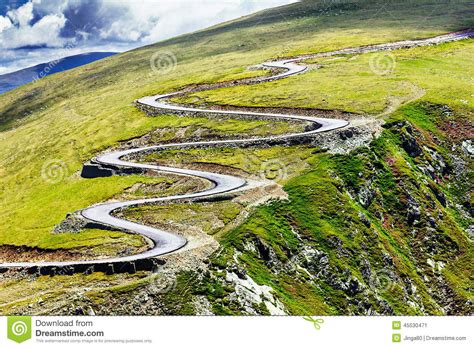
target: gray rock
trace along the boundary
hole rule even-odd
[[[470,156],[474,156],[474,145],[473,145],[471,140],[470,139],[462,142],[461,147],[462,151],[467,155]]]
[[[358,212],[358,215],[361,221],[366,227],[370,227],[371,224],[370,221],[364,213],[360,212]]]
[[[421,215],[421,211],[419,206],[420,205],[416,202],[417,201],[410,196],[408,197],[407,210],[407,217],[408,223],[409,225],[413,225],[420,220]]]
[[[422,154],[422,150],[416,140],[412,135],[407,132],[402,134],[402,146],[409,156],[413,157],[417,157],[421,155]]]

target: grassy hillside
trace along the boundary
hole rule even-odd
[[[461,132],[468,130],[472,115],[450,114],[437,105],[421,103],[404,107],[389,119],[382,136],[366,147],[354,151],[347,155],[330,155],[318,153],[303,157],[310,168],[303,174],[289,179],[284,186],[289,195],[289,201],[279,201],[257,208],[244,224],[221,236],[223,251],[212,260],[210,278],[203,281],[226,283],[226,274],[237,259],[238,267],[258,283],[273,288],[291,314],[368,314],[375,313],[417,315],[424,313],[435,314],[472,314],[472,293],[469,279],[472,275],[472,244],[465,232],[472,218],[460,218],[456,203],[468,207],[472,202],[465,177],[460,180],[452,162],[454,158],[446,154],[455,142],[448,130],[430,131],[428,125],[435,129],[442,129],[453,121]],[[247,311],[243,305],[232,299],[233,290],[222,293],[217,300],[213,298],[212,286],[209,286],[208,297],[216,313],[227,314],[237,311]],[[159,209],[145,212],[159,222],[168,219]],[[421,149],[420,153],[412,153],[405,142],[408,137]],[[172,217],[173,221],[186,221],[187,217]],[[436,168],[432,174],[425,171],[430,165]],[[189,285],[190,292],[196,286],[196,282]],[[260,309],[256,313],[267,313]]]
[[[259,85],[223,88],[217,91],[195,93],[179,99],[184,102],[191,102],[243,106],[249,105],[260,106],[336,109],[359,113],[376,115],[382,113],[394,102],[404,102],[421,97],[436,103],[448,103],[454,107],[462,108],[473,103],[471,90],[472,84],[470,77],[474,71],[470,63],[473,52],[472,39],[458,43],[396,51],[325,58],[308,61],[313,66],[313,70],[304,75],[300,75],[288,80]],[[385,59],[387,72],[382,74],[373,66],[377,60]]]
[[[266,72],[246,68],[274,58],[398,40],[422,38],[471,27],[473,14],[469,1],[438,2],[427,1],[382,3],[375,1],[306,1],[274,9],[126,53],[44,79],[0,96],[0,245],[36,247],[47,254],[60,248],[80,252],[91,248],[102,256],[142,245],[138,237],[111,231],[85,230],[78,233],[51,234],[54,226],[62,221],[68,213],[108,199],[124,197],[138,183],[153,184],[157,195],[186,190],[176,178],[129,176],[82,180],[79,175],[82,164],[102,151],[151,132],[155,143],[207,136],[274,134],[293,130],[297,125],[262,121],[215,120],[167,115],[150,118],[133,106],[135,98],[175,90],[194,83],[206,83],[260,75]],[[225,285],[226,265],[234,263],[260,285],[269,285],[289,313],[366,313],[369,309],[382,313],[467,313],[468,309],[470,246],[465,231],[470,221],[456,204],[467,206],[465,177],[449,176],[435,179],[421,170],[429,165],[410,158],[403,146],[403,135],[398,126],[388,127],[370,147],[347,155],[332,156],[309,147],[253,150],[194,150],[181,154],[163,153],[148,159],[186,163],[209,162],[257,173],[260,168],[245,161],[252,156],[277,159],[289,169],[281,181],[290,201],[278,201],[256,209],[242,225],[223,231],[213,226],[203,226],[204,231],[217,235],[223,251],[212,258],[209,274],[201,279],[182,273],[177,286],[188,296],[205,297],[215,313],[251,312],[247,307],[228,299],[236,289]],[[416,99],[416,103],[404,105],[386,122],[403,122],[402,131],[414,126],[426,162],[437,157],[423,147],[434,148],[447,162],[453,145],[458,146],[470,136],[469,124],[472,119],[472,100],[469,62],[473,49],[473,40],[392,52],[393,69],[382,75],[370,68],[376,53],[310,61],[312,71],[289,79],[262,85],[225,88],[215,91],[198,93],[180,101],[196,103],[334,109],[376,116]],[[107,288],[121,276],[95,277],[91,292],[78,306],[88,303],[96,312],[113,310],[104,306],[111,297],[124,298],[147,290],[149,274],[130,276],[130,288]],[[414,233],[406,215],[408,196],[431,208],[422,211],[423,221],[430,225],[429,216],[444,216],[433,232],[424,225]],[[4,280],[0,297],[4,312],[21,312],[27,304],[38,302],[28,294],[14,310],[10,289],[22,288],[21,281]],[[214,208],[194,208],[205,219],[215,213],[225,226],[241,207],[230,204]],[[57,278],[58,290],[48,296],[66,299],[88,277]],[[170,305],[157,313],[195,313],[193,306],[182,308],[176,303],[190,301],[173,293],[156,295]],[[160,210],[147,207],[129,212],[133,218],[159,222]],[[379,196],[368,206],[361,205],[355,197],[370,183]],[[391,279],[397,286],[382,291],[369,283],[375,280],[363,272]],[[444,206],[425,198],[427,192],[443,192],[450,203]],[[462,119],[463,136],[453,140],[448,127]],[[157,55],[171,64],[160,69],[151,68]],[[435,252],[416,247],[430,236]],[[165,213],[172,219],[184,218],[179,207]],[[446,105],[451,111],[449,121],[436,112]],[[307,259],[328,260],[324,265],[309,265]],[[48,282],[41,277],[35,280],[39,289]],[[268,313],[263,305],[253,309],[256,313]],[[439,278],[439,286],[430,287],[433,277]],[[295,264],[308,272],[294,271]],[[422,179],[424,184],[411,186]],[[416,304],[406,307],[407,300]]]

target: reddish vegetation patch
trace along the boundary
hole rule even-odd
[[[390,224],[387,218],[385,221],[384,219],[382,226],[385,230],[389,230],[390,228]]]
[[[469,119],[463,118],[458,118],[456,119],[451,119],[441,123],[438,127],[445,134],[447,138],[451,139],[453,141],[461,141],[470,138],[474,138],[474,128],[473,123]]]
[[[388,165],[392,167],[395,163],[395,159],[392,157],[387,157],[385,160]]]

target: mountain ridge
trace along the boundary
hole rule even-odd
[[[0,94],[2,94],[31,82],[34,82],[41,78],[88,64],[92,63],[92,62],[103,59],[116,54],[116,52],[88,52],[80,54],[65,57],[50,61],[51,62],[42,63],[29,67],[12,72],[0,75]]]

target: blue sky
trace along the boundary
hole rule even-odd
[[[0,0],[0,74],[6,73],[66,56],[93,51],[123,51],[155,42],[199,29],[263,9],[293,2],[296,0]]]

